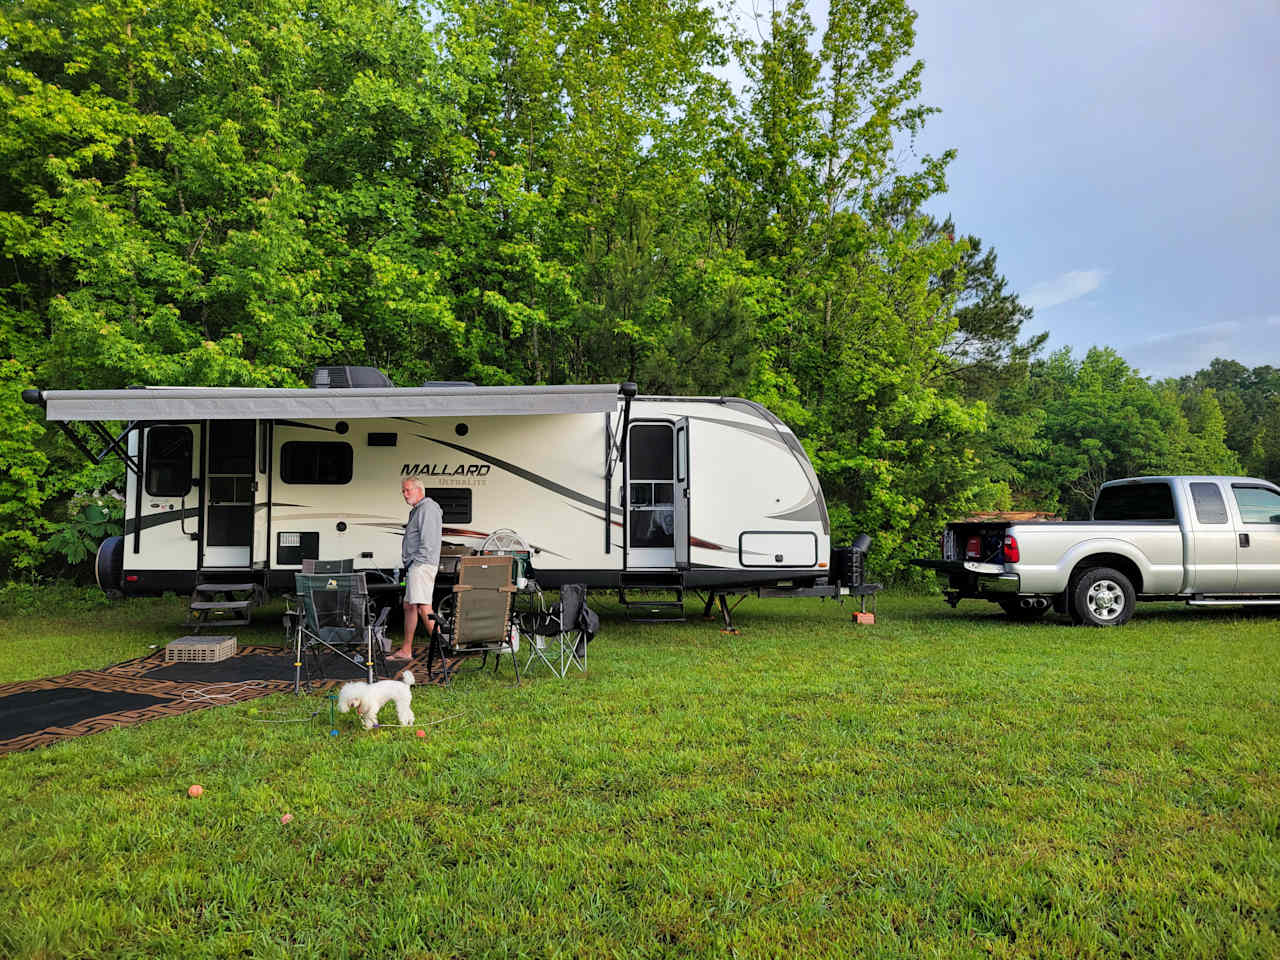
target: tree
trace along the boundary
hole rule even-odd
[[[1227,446],[1226,420],[1217,399],[1216,392],[1210,387],[1199,392],[1183,398],[1182,403],[1183,412],[1186,418],[1190,436],[1186,452],[1186,464],[1180,472],[1214,475],[1239,475],[1243,470],[1237,454]]]
[[[1039,411],[1033,436],[1019,435],[1021,445],[998,451],[1008,463],[1017,499],[1022,505],[1063,510],[1073,518],[1085,517],[1099,486],[1107,480],[1139,475],[1237,472],[1238,465],[1224,441],[1224,421],[1211,391],[1206,393],[1195,403],[1194,416],[1188,419],[1177,391],[1167,384],[1151,384],[1109,348],[1092,348],[1078,361],[1066,348],[1033,363],[1026,386],[1006,393],[1000,400],[1002,412]]]
[[[65,0],[35,0],[0,11],[5,72],[0,141],[4,276],[0,278],[0,329],[14,358],[1,375],[13,386],[118,387],[133,383],[299,385],[317,363],[373,363],[403,385],[439,378],[511,383],[638,380],[646,391],[743,394],[766,403],[798,430],[820,473],[840,541],[864,530],[875,532],[878,567],[890,575],[956,512],[1008,501],[1010,479],[1034,473],[1021,456],[1045,439],[1038,426],[988,415],[998,387],[1017,383],[1038,342],[1019,340],[1027,313],[996,271],[995,255],[917,212],[942,188],[950,153],[905,164],[901,148],[932,112],[919,103],[922,64],[911,60],[915,17],[903,0],[834,0],[819,31],[797,0],[773,12],[760,39],[732,35],[721,15],[697,0],[583,0],[577,4],[442,0],[421,7],[384,0],[232,1],[215,9],[202,0],[114,0],[88,8]],[[4,412],[23,422],[0,448],[0,462],[11,467],[11,513],[0,512],[0,546],[12,560],[32,545],[18,527],[48,533],[77,509],[86,531],[102,521],[92,498],[112,476],[71,470],[69,450],[14,402]],[[733,55],[744,68],[750,89],[739,99],[718,74]],[[1011,459],[984,465],[989,422]],[[1218,429],[1206,405],[1205,434]]]
[[[0,232],[6,271],[0,286],[0,332],[14,357],[5,384],[117,388],[134,383],[295,385],[316,362],[362,359],[371,344],[401,357],[423,337],[448,345],[459,332],[424,257],[419,216],[423,186],[452,157],[454,119],[440,94],[450,72],[435,60],[417,11],[383,0],[366,0],[356,7],[320,0],[302,12],[282,0],[211,8],[201,0],[123,1],[86,7],[62,0],[35,0],[0,10],[6,83],[0,87],[0,191],[5,203]],[[38,496],[14,493],[24,518],[0,518],[0,535],[24,546],[74,493],[95,490],[105,478],[80,471],[79,455],[34,422],[34,411],[8,405],[6,464],[39,470]],[[42,535],[23,563],[38,563],[48,542]]]
[[[1030,361],[1041,351],[1049,333],[1043,332],[1021,341],[1023,325],[1032,318],[1033,310],[1022,303],[1017,294],[1009,290],[1007,279],[998,272],[996,251],[989,247],[984,250],[981,238],[971,234],[957,240],[952,219],[940,222],[931,217],[925,217],[922,238],[927,243],[941,239],[959,244],[961,252],[960,262],[944,271],[935,281],[940,290],[956,292],[955,312],[956,330],[938,352],[937,373],[967,397],[990,401],[1002,390],[1025,379]]]
[[[929,236],[927,219],[909,213],[942,188],[948,156],[923,158],[915,170],[899,167],[894,137],[913,135],[931,111],[917,104],[922,63],[903,64],[914,42],[913,13],[902,3],[833,2],[820,40],[802,3],[792,2],[772,15],[763,41],[739,46],[751,88],[736,127],[721,137],[722,162],[710,186],[713,233],[740,246],[771,283],[757,328],[762,362],[753,393],[795,426],[812,457],[831,506],[834,538],[840,542],[864,530],[876,532],[876,563],[888,573],[899,569],[913,552],[929,550],[945,515],[971,508],[996,494],[977,463],[973,442],[985,427],[985,407],[958,395],[934,375],[941,350],[958,329],[954,313],[963,249],[940,236]]]

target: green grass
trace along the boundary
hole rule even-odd
[[[590,673],[560,682],[542,673],[516,690],[505,675],[462,675],[451,690],[417,689],[415,711],[428,736],[402,730],[359,731],[348,716],[337,738],[310,717],[325,701],[281,696],[144,724],[0,759],[0,956],[419,957],[543,956],[1280,957],[1280,635],[1276,618],[1155,605],[1119,631],[1008,623],[980,603],[949,611],[939,598],[885,596],[876,627],[852,627],[847,609],[814,601],[748,601],[737,612],[741,636],[727,636],[695,616],[684,625],[630,625],[604,600],[604,631],[591,649]],[[67,590],[46,604],[9,604],[0,625],[0,682],[137,657],[177,635],[182,603],[173,599],[98,606]],[[240,642],[276,640],[274,620],[266,618]],[[198,801],[185,795],[195,781],[207,790]]]

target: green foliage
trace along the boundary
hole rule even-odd
[[[10,308],[41,320],[49,345],[35,371],[43,382],[98,388],[132,383],[291,384],[314,362],[362,354],[365,329],[407,320],[399,302],[416,301],[409,315],[425,322],[424,334],[443,335],[452,328],[434,302],[412,210],[401,203],[419,192],[422,164],[441,148],[448,117],[431,108],[432,64],[420,16],[381,0],[351,6],[323,2],[297,17],[288,3],[222,6],[217,13],[187,0],[146,7],[120,3],[87,7],[50,0],[9,10],[3,57],[8,72],[0,146],[8,214],[0,224],[0,240],[23,282],[7,289]]]
[[[1266,365],[1250,369],[1235,361],[1215,359],[1209,367],[1169,383],[1183,395],[1189,418],[1206,417],[1212,431],[1217,432],[1217,415],[1211,411],[1199,412],[1202,404],[1216,405],[1221,418],[1226,444],[1250,475],[1273,480],[1280,479],[1280,410],[1275,401],[1280,392],[1280,370]]]
[[[1094,349],[1078,360],[1065,349],[1033,364],[1025,384],[1001,394],[997,421],[1005,421],[996,434],[1002,445],[993,450],[1001,475],[1008,477],[1022,507],[1063,511],[1075,518],[1086,517],[1098,487],[1107,480],[1136,475],[1239,473],[1239,463],[1225,442],[1225,422],[1211,390],[1186,403],[1172,386],[1146,381],[1111,349]]]
[[[73,500],[68,509],[68,520],[49,539],[48,546],[50,550],[65,557],[68,564],[78,564],[95,555],[99,545],[107,537],[121,533],[124,510],[123,501],[113,497],[81,497]]]
[[[88,620],[104,615],[112,600],[96,587],[79,586],[65,581],[44,581],[30,578],[0,584],[0,618],[14,619],[34,615],[55,618],[78,618]],[[122,643],[113,653],[102,652],[107,655],[129,656],[133,648]],[[109,615],[119,617],[121,622],[126,622],[128,617],[117,605]],[[46,662],[42,662],[28,675],[35,676],[46,672]],[[14,637],[24,636],[20,628],[14,628]]]
[[[36,565],[42,557],[42,541],[51,528],[43,509],[53,492],[46,481],[49,459],[42,448],[46,430],[35,418],[35,410],[21,400],[21,391],[32,386],[29,370],[16,360],[0,360],[0,422],[5,425],[0,431],[0,570],[27,570]]]
[[[404,386],[435,378],[497,383],[638,381],[646,393],[741,394],[763,402],[795,428],[816,464],[839,539],[873,532],[878,575],[894,575],[914,552],[929,552],[942,522],[972,509],[1031,504],[1077,510],[1099,478],[1137,469],[1280,471],[1280,422],[1270,402],[1280,374],[1221,361],[1186,382],[1154,387],[1108,357],[1033,361],[1045,338],[1021,336],[1030,314],[997,271],[995,251],[918,211],[944,187],[950,153],[906,161],[904,148],[933,111],[920,103],[922,63],[912,60],[915,16],[903,0],[835,0],[818,23],[799,0],[775,7],[756,33],[741,34],[700,0],[586,0],[576,3],[435,0],[421,7],[382,0],[244,3],[33,0],[0,9],[0,258],[0,419],[0,571],[51,571],[85,557],[107,522],[86,504],[112,505],[123,484],[119,466],[84,467],[79,453],[17,396],[23,387],[112,388],[133,384],[298,385],[321,363],[375,364]],[[740,96],[722,78],[732,63],[748,78]]]
[[[955,226],[949,218],[941,223],[928,217],[924,223],[922,238],[925,242],[935,242],[942,238],[962,245],[960,261],[943,271],[936,281],[940,289],[956,291],[955,331],[936,353],[937,376],[948,380],[952,387],[967,397],[990,401],[1005,388],[1018,385],[1025,379],[1031,359],[1042,349],[1049,333],[1043,332],[1020,342],[1023,325],[1032,318],[1033,310],[1022,304],[1016,294],[1007,289],[1007,279],[998,273],[996,252],[989,247],[984,250],[981,238],[971,235],[955,240]]]
[[[968,450],[984,414],[924,384],[929,358],[954,330],[951,289],[930,279],[953,267],[956,250],[891,217],[941,188],[946,157],[899,170],[894,137],[916,131],[929,111],[917,105],[921,64],[900,68],[913,43],[913,15],[903,3],[836,3],[819,33],[797,3],[777,13],[761,43],[735,36],[718,13],[693,0],[556,5],[442,0],[424,9],[383,1],[206,5],[194,0],[78,6],[66,0],[39,0],[1,13],[4,33],[0,241],[13,278],[0,289],[4,333],[20,363],[9,376],[50,386],[117,387],[132,383],[297,385],[318,362],[372,362],[403,383],[454,377],[494,383],[639,380],[648,392],[747,393],[799,423],[847,527],[924,527],[923,504],[947,502],[950,493],[907,483],[934,448],[946,451],[961,501],[981,485]],[[71,476],[69,450],[26,415],[5,456],[31,465],[5,528],[11,565],[24,550],[78,557],[93,526],[67,504],[112,480]],[[741,103],[719,76],[732,55],[745,67],[753,86]],[[903,536],[889,534],[881,550],[888,557]]]
[[[820,34],[800,2],[775,11],[762,44],[748,45],[744,55],[752,88],[733,134],[720,141],[726,160],[712,181],[715,234],[741,245],[773,283],[755,330],[762,362],[752,391],[792,424],[805,443],[829,499],[837,543],[863,531],[874,532],[875,567],[890,576],[916,552],[932,552],[938,528],[950,514],[989,504],[1001,493],[982,473],[974,448],[986,425],[986,407],[960,396],[938,371],[943,349],[955,338],[964,249],[911,211],[942,186],[948,157],[924,157],[914,170],[898,166],[894,138],[915,132],[930,111],[917,105],[921,64],[901,65],[914,43],[913,15],[904,5],[835,3]]]

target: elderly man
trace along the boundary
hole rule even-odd
[[[402,547],[402,565],[406,570],[404,608],[404,641],[401,648],[386,659],[406,661],[413,656],[413,638],[420,620],[430,635],[434,585],[439,563],[442,533],[442,510],[435,501],[426,497],[421,480],[417,477],[407,477],[402,482],[402,496],[411,509],[406,525]]]

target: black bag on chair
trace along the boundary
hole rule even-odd
[[[560,620],[564,629],[577,629],[582,633],[575,652],[580,658],[585,652],[586,644],[590,642],[599,631],[600,622],[598,615],[587,606],[585,584],[567,584],[560,588]]]

